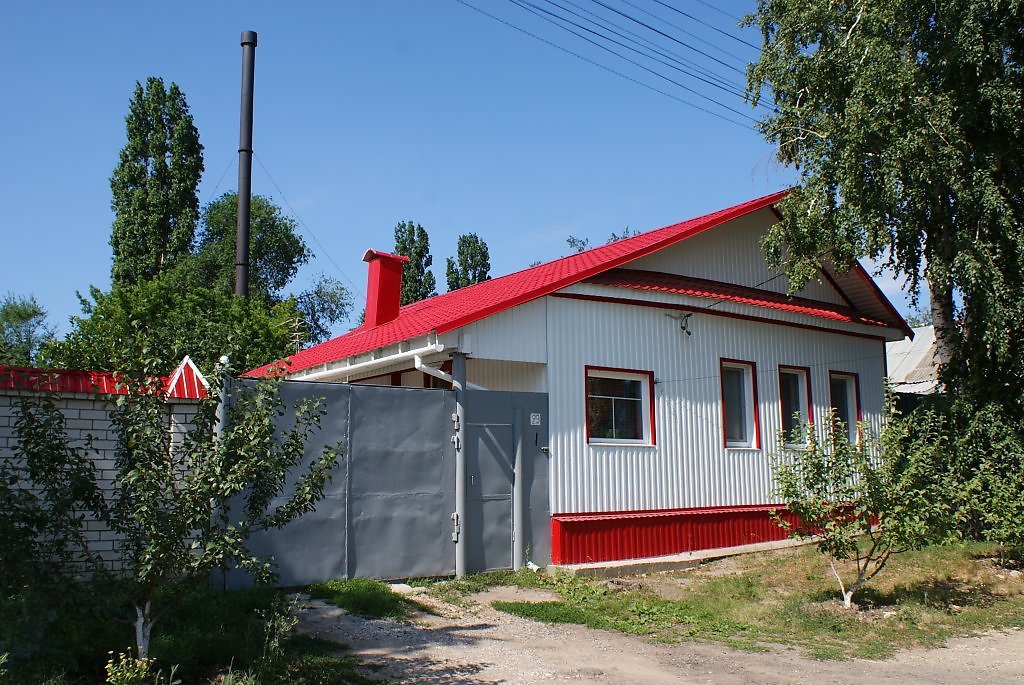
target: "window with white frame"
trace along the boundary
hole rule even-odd
[[[779,395],[781,411],[782,430],[786,444],[802,444],[806,442],[805,426],[811,421],[809,376],[808,369],[801,367],[779,366]]]
[[[652,372],[598,367],[586,367],[586,384],[587,438],[590,443],[654,444],[653,420],[651,395],[653,384]]]
[[[722,359],[721,364],[721,377],[724,446],[732,448],[760,448],[757,407],[756,368],[753,362]]]
[[[860,412],[858,392],[858,383],[856,374],[850,374],[834,372],[830,372],[829,376],[830,384],[830,403],[834,417],[844,425],[850,443],[855,443],[857,439],[857,424],[860,418]]]

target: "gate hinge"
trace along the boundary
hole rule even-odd
[[[451,441],[455,446],[456,451],[459,451],[461,448],[461,443],[458,435],[452,435],[451,440]]]
[[[452,415],[451,413],[451,419],[453,422],[454,426],[454,430],[459,430],[459,417],[457,413],[453,413]]]
[[[453,523],[453,531],[451,537],[453,543],[458,543],[461,531],[460,528],[459,514],[456,512],[451,513],[451,519]]]

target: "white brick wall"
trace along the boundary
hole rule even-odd
[[[72,393],[61,395],[57,405],[65,418],[65,428],[70,446],[81,449],[96,467],[96,477],[102,490],[109,496],[115,487],[116,473],[115,463],[116,435],[110,417],[113,406],[109,399],[85,394]],[[18,390],[0,389],[0,452],[13,455],[16,445],[15,425],[19,410],[19,396],[32,393]],[[117,537],[100,522],[88,519],[84,524],[90,550],[108,562],[113,570],[118,570]],[[168,406],[172,444],[180,444],[198,410],[198,403],[177,401]]]

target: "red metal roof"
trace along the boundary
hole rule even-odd
[[[889,324],[864,318],[852,308],[796,297],[789,297],[780,293],[700,278],[657,272],[618,268],[586,279],[586,283],[651,291],[667,292],[720,301],[729,301],[845,322],[884,326]]]
[[[301,351],[284,361],[286,373],[293,373],[434,332],[441,334],[551,293],[665,248],[716,226],[774,204],[789,192],[784,190],[709,214],[598,247],[530,268],[404,306],[395,319],[374,327],[363,326],[343,335]],[[246,377],[263,375],[279,368],[281,361],[246,372]]]
[[[0,389],[25,390],[43,392],[119,395],[128,393],[129,389],[123,376],[110,372],[71,370],[51,370],[23,367],[0,366]],[[178,399],[197,399],[207,397],[205,381],[187,356],[172,376],[161,378],[167,397]]]

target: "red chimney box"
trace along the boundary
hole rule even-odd
[[[410,261],[409,257],[368,249],[362,259],[369,264],[368,272],[365,326],[371,327],[386,323],[397,318],[400,306],[403,263]]]

